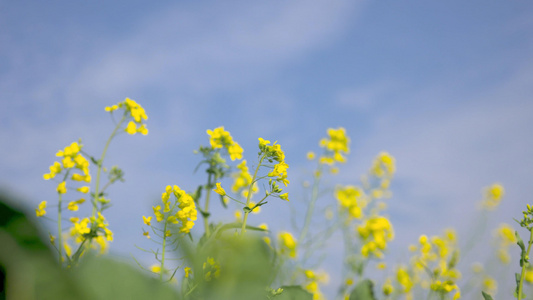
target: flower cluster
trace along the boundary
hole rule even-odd
[[[515,245],[517,241],[514,233],[514,229],[510,225],[503,223],[500,227],[495,230],[494,234],[496,238],[498,247],[497,253],[500,260],[503,264],[508,264],[511,260],[509,252],[509,248]]]
[[[500,184],[497,183],[485,188],[483,194],[483,200],[481,201],[481,205],[483,209],[490,210],[494,210],[499,204],[503,197],[505,192],[504,187]]]
[[[72,143],[56,153],[56,157],[61,157],[61,162],[54,162],[49,168],[50,172],[43,175],[44,180],[49,180],[55,178],[58,174],[63,174],[62,181],[57,185],[56,190],[60,196],[67,193],[66,179],[70,176],[73,181],[78,181],[91,182],[91,177],[89,171],[89,162],[81,153],[82,145],[78,142],[74,142]],[[77,199],[79,200],[72,201],[68,204],[67,209],[73,211],[77,211],[79,207],[78,205],[85,202],[84,198]],[[47,205],[47,201],[42,201],[36,210],[37,217],[43,217],[46,213],[45,209]],[[87,186],[82,186],[75,189],[79,192],[85,194],[89,192],[90,188]],[[82,172],[80,173],[73,173],[77,170]]]
[[[404,278],[409,278],[409,286],[411,287],[415,284],[420,284],[421,288],[430,289],[443,297],[454,291],[453,300],[460,298],[460,293],[459,288],[455,282],[461,278],[461,273],[455,268],[459,259],[459,251],[456,242],[456,236],[455,231],[448,229],[443,236],[434,236],[429,238],[425,235],[420,236],[418,245],[411,245],[409,250],[415,253],[411,260],[412,275],[407,275],[408,271],[404,269],[405,274],[402,278],[405,283],[408,280]],[[398,281],[400,285],[407,286],[400,279],[400,275],[398,275]],[[409,292],[410,288],[402,290],[405,293]]]
[[[235,193],[241,192],[243,197],[248,198],[248,188],[252,182],[252,177],[249,171],[246,160],[244,160],[239,164],[237,166],[238,172],[234,174],[234,182],[231,190]],[[258,192],[257,184],[254,182],[252,189],[252,195]]]
[[[282,182],[286,187],[289,182],[287,178],[287,170],[289,167],[285,160],[285,155],[280,145],[275,142],[271,145],[269,140],[265,140],[259,137],[259,142],[260,156],[262,153],[268,161],[272,163],[274,161],[278,163],[274,165],[272,172],[268,173],[268,177],[272,177],[276,182]]]
[[[293,236],[288,232],[280,232],[278,235],[278,239],[280,247],[280,250],[281,254],[288,254],[290,257],[295,258],[297,253],[296,252],[297,244]]]
[[[134,118],[128,124],[125,129],[128,134],[133,135],[137,133],[140,133],[144,135],[148,135],[148,130],[143,120],[147,120],[148,118],[143,107],[133,100],[127,97],[125,100],[115,105],[104,108],[107,112],[112,112],[120,108],[124,110],[124,117],[129,117]]]
[[[196,206],[192,197],[176,185],[172,186],[168,185],[162,195],[163,208],[159,205],[153,207],[153,211],[157,222],[165,221],[165,226],[167,223],[180,224],[180,232],[185,233],[189,233],[197,219],[197,213]],[[143,221],[145,224],[154,228],[151,224],[152,217],[143,216]],[[163,233],[164,236],[171,236],[170,231],[165,229]],[[171,194],[175,196],[175,200],[173,203],[170,199]],[[144,235],[148,236],[150,235],[146,234]]]
[[[72,180],[78,181],[91,182],[91,177],[89,173],[89,161],[80,153],[82,146],[77,142],[73,142],[71,145],[67,146],[62,150],[59,150],[56,154],[57,157],[61,157],[61,163],[56,161],[53,165],[49,167],[50,173],[44,174],[43,177],[46,180],[52,179],[56,177],[56,175],[62,173],[63,170],[70,173],[73,169],[77,169],[81,171],[84,175],[78,173],[72,174]],[[63,186],[58,188],[58,192],[62,193],[67,192],[62,182]]]
[[[366,206],[367,202],[365,198],[365,194],[363,190],[358,187],[348,185],[348,186],[337,188],[335,195],[338,201],[340,208],[347,211],[350,217],[358,219],[362,218],[363,214],[363,210]]]
[[[42,201],[38,206],[38,208],[36,210],[36,215],[37,217],[41,217],[45,215],[46,214],[46,210],[45,209],[47,205],[47,201]]]
[[[344,128],[340,127],[336,129],[330,128],[327,131],[328,137],[320,140],[319,145],[327,151],[327,155],[322,156],[320,159],[320,163],[332,164],[335,162],[345,163],[346,159],[344,155],[349,153],[349,146],[350,140],[346,133]]]
[[[236,142],[233,139],[229,132],[224,130],[223,126],[216,128],[212,130],[207,130],[207,133],[210,137],[210,144],[213,149],[225,148],[228,152],[232,161],[236,159],[242,159],[242,155],[243,151],[242,147]]]
[[[329,277],[327,273],[323,271],[321,272],[316,272],[312,270],[304,270],[305,280],[304,286],[307,291],[313,294],[313,300],[321,300],[326,299],[320,290],[319,283],[325,284],[329,282]]]
[[[372,255],[379,258],[383,258],[383,254],[382,250],[385,250],[388,242],[394,238],[394,235],[392,226],[387,218],[380,216],[376,216],[368,219],[364,224],[357,227],[357,230],[364,243],[361,249],[361,253],[364,257],[368,257]]]

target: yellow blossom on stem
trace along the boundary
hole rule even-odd
[[[64,181],[60,183],[57,187],[57,192],[60,194],[65,194],[67,191],[66,186],[66,182]]]
[[[111,112],[118,109],[118,105],[111,105],[113,106],[109,106],[105,107],[105,111],[110,112]]]
[[[90,189],[90,187],[86,186],[82,186],[84,187],[77,188],[77,192],[78,191],[82,193],[89,193]]]
[[[152,217],[150,216],[151,217],[147,217],[143,216],[143,221],[146,225],[151,226],[151,221]]]
[[[69,202],[67,209],[71,211],[78,211],[79,207],[78,205],[84,203],[86,199],[82,198],[81,199],[74,201]]]
[[[130,121],[125,129],[125,130],[128,134],[133,135],[136,133],[137,133],[137,125],[134,123],[136,122]]]
[[[185,278],[189,278],[190,274],[192,273],[192,269],[189,267],[185,267],[184,270],[185,276],[184,274]]]
[[[294,238],[291,233],[285,232],[280,232],[278,236],[278,240],[280,241],[281,253],[288,253],[289,256],[293,258],[296,257],[296,248],[297,244]]]
[[[38,206],[38,208],[36,210],[36,215],[37,217],[41,217],[45,215],[46,213],[45,209],[47,205],[47,201],[42,201]]]
[[[221,196],[225,196],[226,194],[225,190],[222,188],[220,183],[216,183],[216,188],[212,190]]]

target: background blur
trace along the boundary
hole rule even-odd
[[[192,190],[207,179],[202,171],[192,174],[201,157],[192,151],[209,142],[205,130],[223,125],[244,148],[244,159],[255,162],[258,137],[278,141],[285,151],[289,170],[291,204],[273,199],[249,220],[252,225],[266,222],[275,230],[291,230],[291,210],[301,210],[301,182],[311,179],[310,170],[315,166],[305,160],[306,151],[318,149],[318,140],[325,136],[327,127],[345,126],[353,149],[338,175],[327,180],[332,183],[357,184],[377,153],[385,149],[396,157],[397,169],[388,210],[397,237],[391,244],[391,257],[406,257],[408,244],[415,242],[420,234],[434,235],[451,226],[464,233],[473,222],[482,188],[496,182],[503,183],[507,193],[498,210],[490,215],[491,228],[520,216],[533,191],[533,1],[355,1],[351,0],[309,1],[155,1],[124,1],[0,1],[0,187],[19,196],[30,211],[41,201],[56,202],[55,183],[41,179],[59,150],[81,137],[86,151],[98,157],[114,125],[103,108],[130,97],[143,105],[148,116],[149,135],[119,135],[109,149],[106,166],[119,165],[125,172],[127,181],[108,189],[114,205],[106,214],[116,238],[111,247],[113,255],[141,257],[141,261],[151,261],[133,245],[149,246],[142,235],[142,215],[148,215],[168,183]],[[334,288],[340,261],[328,263]],[[332,253],[343,251],[336,236],[330,244]],[[231,221],[234,207],[215,218]],[[511,266],[517,266],[517,251]]]

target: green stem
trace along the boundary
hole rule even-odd
[[[260,159],[258,164],[253,175],[252,180],[248,189],[247,201],[246,202],[246,207],[249,207],[251,199],[252,191],[257,175],[259,169],[265,156],[264,154]],[[240,235],[242,236],[246,230],[245,231],[248,216],[250,212],[249,210],[245,210],[244,216]]]
[[[521,300],[522,294],[523,285],[524,277],[525,279],[527,261],[523,261],[522,265],[521,276],[519,284],[518,295],[518,300]],[[529,254],[533,243],[533,230],[530,229],[530,238],[529,238],[527,251],[525,255],[526,258],[529,258]]]
[[[211,190],[212,186],[212,173],[209,173],[208,178],[206,193],[206,197],[204,210],[205,214],[202,214],[204,221],[204,225],[206,237],[210,237],[210,230],[208,220],[208,214],[210,199]]]
[[[166,236],[167,226],[167,222],[165,219],[165,223],[163,233],[163,238],[162,251],[162,255],[160,271],[160,280],[163,281],[164,264],[165,260]]]
[[[62,194],[59,194],[58,207],[58,241],[59,257],[59,261],[62,266],[63,263],[63,252],[62,233],[62,218],[61,214],[62,210]]]
[[[126,118],[128,112],[124,112],[124,114],[121,119],[117,124],[107,141],[102,153],[102,154],[98,162],[97,176],[96,179],[94,196],[92,216],[96,218],[97,206],[97,202],[99,198],[99,188],[100,184],[101,172],[103,168],[103,162],[109,146],[111,141]]]
[[[322,164],[319,164],[319,166],[315,174],[314,179],[312,191],[311,201],[307,209],[306,215],[303,228],[301,233],[298,239],[298,241],[303,242],[305,237],[306,237],[314,210],[315,205],[318,198],[318,195],[320,178],[322,170]]]

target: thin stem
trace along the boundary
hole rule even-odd
[[[253,175],[251,183],[248,189],[247,201],[246,202],[246,207],[249,207],[251,198],[253,185],[257,176],[258,171],[261,165],[263,160],[266,156],[264,154],[260,159],[258,164]],[[246,230],[245,231],[248,216],[250,212],[250,210],[246,210],[244,216],[240,235],[242,236]]]
[[[100,184],[101,172],[103,168],[103,162],[109,146],[111,141],[126,118],[127,114],[125,111],[121,119],[116,126],[108,139],[104,148],[100,159],[98,162],[97,176],[96,179],[94,196],[92,216],[96,218],[97,206],[97,201],[99,198],[99,188]]]
[[[62,235],[62,222],[61,218],[62,206],[61,207],[62,201],[62,194],[59,194],[58,205],[58,239],[59,259],[61,265],[63,261],[63,254]]]
[[[209,208],[210,198],[212,183],[212,173],[209,173],[208,178],[206,196],[204,211],[206,213],[202,214],[204,222],[204,225],[206,237],[210,237],[210,230],[208,220],[208,212]]]
[[[313,214],[315,205],[318,198],[318,195],[320,178],[322,171],[322,164],[319,164],[319,167],[318,167],[316,172],[315,173],[312,191],[311,201],[307,209],[306,215],[303,228],[298,239],[300,242],[304,242],[303,241],[306,236],[309,229],[310,222]]]
[[[526,273],[525,268],[526,270],[527,261],[523,261],[522,265],[521,276],[519,284],[518,295],[518,300],[521,300],[522,295],[523,283],[525,276]],[[533,230],[530,230],[530,239],[529,237],[527,252],[524,254],[526,255],[521,257],[529,258],[529,254],[533,243]]]
[[[162,256],[161,262],[160,273],[160,280],[163,281],[164,264],[165,260],[165,256],[166,238],[167,222],[165,219],[165,223],[163,235]]]

